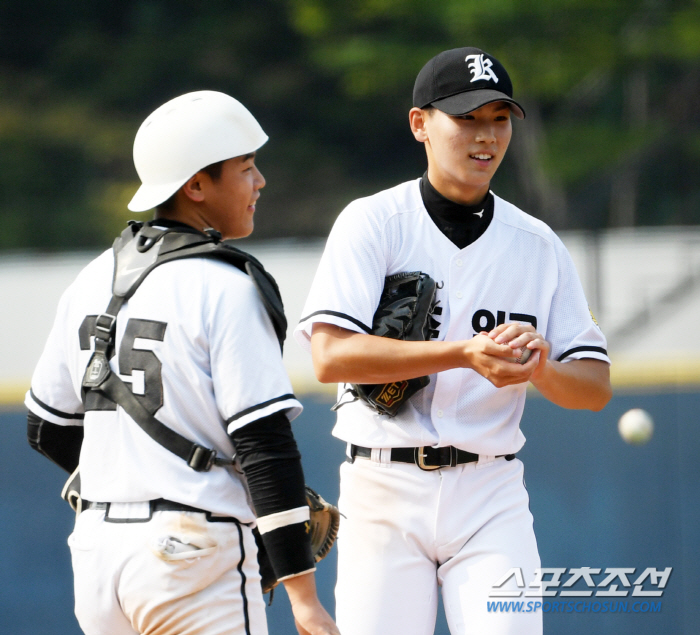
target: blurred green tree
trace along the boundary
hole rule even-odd
[[[525,104],[528,117],[516,130],[506,166],[497,175],[496,186],[530,212],[558,228],[594,228],[643,224],[687,224],[700,222],[700,171],[697,160],[700,137],[695,105],[700,98],[700,2],[696,1],[616,0],[494,0],[488,3],[436,0],[429,4],[415,0],[351,0],[340,4],[329,0],[292,0],[292,24],[311,41],[311,60],[323,71],[335,78],[349,101],[380,104],[382,112],[394,114],[397,103],[405,112],[410,106],[409,87],[422,64],[438,50],[472,44],[495,54],[510,69],[517,94]]]
[[[527,108],[527,120],[516,123],[512,147],[494,185],[495,190],[557,228],[594,228],[640,224],[688,224],[700,221],[700,133],[694,107],[700,96],[700,2],[696,0],[493,0],[487,4],[458,0],[260,0],[254,4],[240,0],[123,0],[113,3],[47,0],[6,0],[0,7],[0,179],[1,249],[74,249],[106,245],[132,215],[125,208],[139,182],[130,158],[133,136],[144,116],[165,100],[190,90],[219,89],[237,97],[252,110],[272,139],[260,152],[259,163],[268,181],[256,218],[256,237],[325,236],[339,210],[352,198],[421,174],[425,165],[423,149],[413,139],[406,123],[414,77],[424,62],[442,49],[473,44],[497,55],[511,71],[517,95]]]

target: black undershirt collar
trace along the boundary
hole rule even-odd
[[[420,189],[423,202],[430,217],[443,234],[461,250],[477,240],[487,229],[493,217],[494,209],[494,198],[490,191],[480,204],[467,206],[456,203],[448,199],[441,194],[430,184],[426,171],[420,182]]]

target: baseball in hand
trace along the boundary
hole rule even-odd
[[[652,436],[654,427],[653,420],[649,414],[643,409],[636,408],[628,411],[621,416],[618,423],[618,429],[621,436],[626,442],[632,445],[641,445],[647,443]]]
[[[521,365],[526,363],[532,354],[533,350],[526,347],[515,350],[520,350],[520,355],[516,357],[516,361]]]
[[[521,364],[521,365],[526,363],[532,354],[534,350],[525,347],[521,348],[517,348],[513,349],[514,357],[508,358],[508,360],[512,362]]]

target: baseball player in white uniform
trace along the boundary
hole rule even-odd
[[[116,266],[111,249],[89,263],[63,295],[53,327],[27,395],[29,444],[70,472],[80,466],[82,509],[69,540],[75,577],[75,612],[86,635],[265,634],[267,630],[253,528],[256,522],[276,574],[286,585],[299,633],[336,634],[338,629],[317,599],[308,531],[309,509],[305,500],[303,471],[289,422],[302,411],[283,367],[278,335],[249,273],[224,261],[198,257],[165,262],[151,271],[113,317],[105,310],[119,281],[129,277],[135,265]],[[222,239],[245,237],[252,232],[255,207],[265,181],[255,164],[255,152],[268,138],[250,112],[236,100],[219,92],[202,91],[177,97],[151,113],[135,136],[134,158],[142,183],[128,207],[138,212],[156,208],[155,219],[142,226],[150,236],[209,240],[212,245]],[[85,387],[101,365],[92,363],[110,328],[113,339],[108,376],[133,395],[123,402]],[[170,451],[126,412],[133,406],[147,413],[144,417],[164,431],[179,435],[195,449],[188,462]],[[129,253],[147,252],[147,239]]]
[[[492,613],[486,609],[492,586],[516,567],[529,584],[540,564],[520,459],[514,457],[526,441],[519,427],[529,381],[549,400],[564,407],[600,410],[611,397],[606,341],[590,313],[571,258],[559,238],[543,223],[490,192],[490,182],[511,141],[511,116],[525,117],[504,67],[492,56],[476,48],[459,48],[439,53],[418,73],[409,120],[414,137],[425,146],[429,166],[424,176],[351,203],[339,216],[330,235],[295,336],[312,354],[316,374],[321,382],[339,382],[340,403],[334,435],[348,443],[348,460],[341,467],[337,624],[344,635],[426,635],[433,632],[440,588],[451,633],[479,635],[533,635],[542,633],[542,612]],[[371,335],[373,319],[387,276],[420,270],[438,282],[437,298],[442,309],[437,335],[430,341],[402,341]],[[346,393],[349,384],[384,384],[426,375],[431,382],[407,401],[395,417],[379,414]],[[515,575],[498,590],[520,592]],[[531,352],[527,363],[516,363],[526,348]]]

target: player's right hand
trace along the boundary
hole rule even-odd
[[[316,593],[315,578],[314,573],[310,573],[283,580],[283,583],[288,594],[297,629],[300,635],[341,635],[334,621],[321,604]]]
[[[340,635],[338,628],[328,613],[321,607],[322,613],[318,613],[313,615],[306,615],[301,616],[303,623],[297,617],[295,612],[295,624],[299,635]]]
[[[498,388],[527,382],[538,366],[540,358],[540,351],[536,350],[525,364],[520,364],[513,362],[514,351],[507,343],[501,344],[495,342],[485,331],[476,335],[472,339],[465,342],[466,367],[471,368],[488,380]]]

